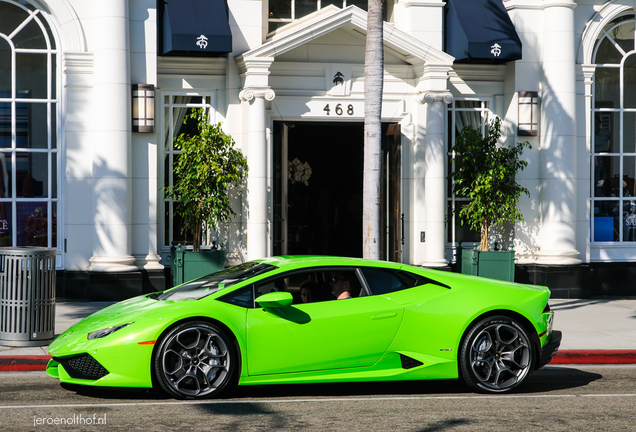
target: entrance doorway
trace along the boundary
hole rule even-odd
[[[274,122],[274,129],[274,254],[303,255],[308,254],[362,257],[362,205],[364,150],[364,123]],[[383,124],[383,151],[381,203],[382,258],[399,262],[400,228],[400,152],[395,125]]]

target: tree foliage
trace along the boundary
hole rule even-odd
[[[183,218],[183,229],[193,233],[193,251],[199,251],[202,241],[201,236],[203,223],[216,231],[218,223],[224,222],[236,215],[230,204],[230,191],[245,179],[248,169],[247,160],[240,151],[234,148],[235,144],[233,139],[221,129],[221,123],[214,125],[209,123],[208,114],[205,109],[195,109],[184,120],[185,124],[190,119],[196,123],[197,133],[192,135],[182,134],[174,139],[175,149],[182,151],[173,166],[174,185],[163,189],[167,197],[179,203],[173,212]]]
[[[488,241],[489,233],[492,226],[510,222],[523,221],[523,216],[517,205],[522,193],[529,196],[529,191],[515,182],[516,173],[524,170],[528,163],[520,158],[525,147],[532,148],[528,142],[518,143],[510,147],[499,146],[497,143],[500,137],[501,119],[495,118],[488,129],[485,137],[470,126],[465,126],[457,137],[453,152],[452,161],[455,165],[455,170],[451,175],[454,194],[458,197],[470,198],[469,202],[463,206],[459,213],[462,223],[466,222],[474,230],[481,230],[481,251],[489,250]]]

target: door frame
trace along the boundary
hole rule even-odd
[[[405,233],[405,215],[403,209],[403,171],[404,167],[403,158],[403,137],[399,123],[382,122],[382,126],[385,131],[383,135],[381,176],[381,228],[382,232],[381,245],[381,258],[397,262],[402,262],[404,255]],[[273,214],[274,227],[273,232],[273,249],[274,255],[288,255],[288,180],[287,176],[288,166],[288,154],[290,122],[277,120],[273,122],[273,139],[274,147],[272,152],[274,173],[273,204],[274,209]],[[332,123],[330,122],[308,121],[308,123]],[[392,138],[391,146],[387,143]],[[281,143],[276,143],[279,138]]]

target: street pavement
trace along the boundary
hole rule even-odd
[[[554,329],[559,330],[563,333],[561,347],[551,364],[636,364],[636,298],[599,297],[590,299],[554,299],[549,302],[555,314]],[[13,347],[0,345],[0,371],[15,371],[44,370],[49,358],[46,346],[26,347]],[[55,333],[58,335],[83,318],[113,303],[111,302],[80,302],[57,300],[56,311]]]

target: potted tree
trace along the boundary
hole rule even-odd
[[[191,135],[184,133],[174,139],[174,147],[182,152],[173,164],[174,186],[163,188],[166,197],[177,202],[174,213],[182,218],[182,229],[192,234],[192,252],[182,247],[173,247],[171,253],[171,267],[173,286],[224,268],[225,254],[222,248],[218,250],[201,251],[203,228],[216,231],[219,223],[227,221],[236,214],[230,204],[230,191],[245,179],[248,168],[246,159],[240,151],[236,149],[234,140],[222,130],[221,124],[210,124],[207,109],[195,109],[184,119],[184,123],[192,122],[196,125],[197,133]]]
[[[467,223],[471,229],[481,232],[480,248],[472,250],[459,250],[457,265],[463,273],[514,281],[514,252],[511,247],[508,251],[490,251],[489,240],[492,228],[497,225],[504,232],[506,223],[513,223],[523,220],[523,216],[517,205],[521,194],[529,195],[529,191],[515,181],[515,176],[527,166],[527,162],[520,159],[525,147],[532,148],[528,141],[510,146],[497,145],[500,137],[501,120],[497,117],[489,125],[485,137],[470,126],[464,127],[458,136],[453,150],[452,159],[455,169],[450,175],[453,182],[453,191],[456,196],[470,199],[459,212],[461,223]]]

